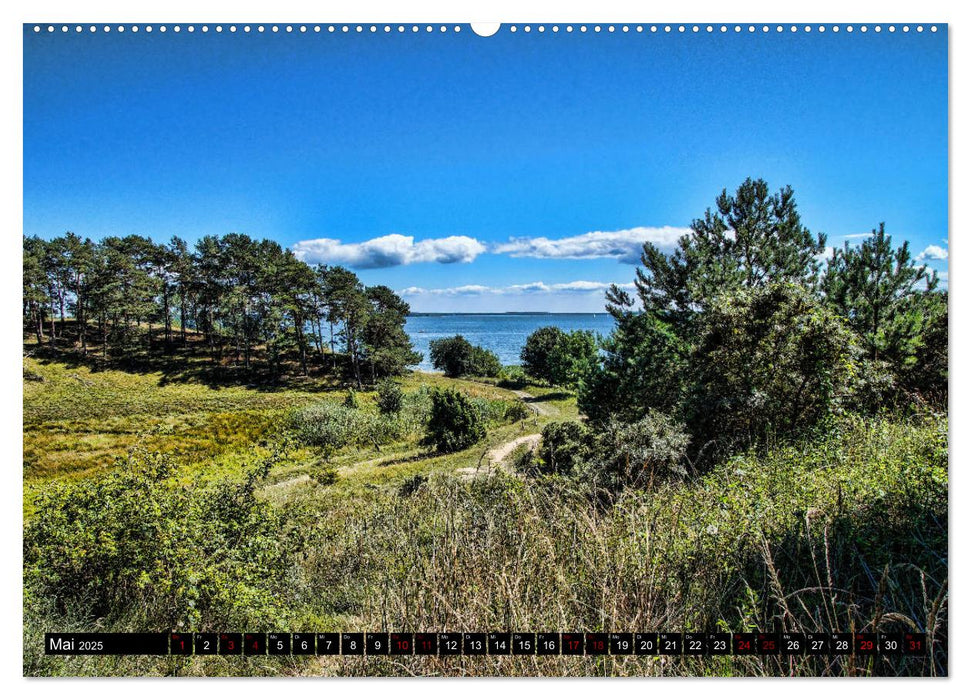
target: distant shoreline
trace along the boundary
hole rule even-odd
[[[513,311],[503,312],[468,312],[457,311],[453,312],[410,312],[407,317],[427,317],[450,316],[592,316],[605,315],[607,312],[553,312],[535,311],[517,312]]]

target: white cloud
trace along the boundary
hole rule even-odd
[[[543,282],[535,282],[497,287],[492,287],[480,285],[468,285],[446,288],[437,288],[409,287],[398,291],[402,297],[441,296],[451,297],[460,296],[489,296],[529,294],[602,294],[610,287],[612,283],[579,280],[574,282],[548,284]],[[616,286],[626,289],[634,289],[634,283],[623,283]]]
[[[871,231],[872,232],[864,233],[849,234],[837,236],[835,236],[833,240],[837,239],[841,240],[846,239],[860,239],[872,237],[875,234]]]
[[[928,245],[921,253],[916,256],[917,261],[937,260],[942,261],[948,259],[948,249],[935,245]]]
[[[382,268],[426,262],[450,263],[471,262],[484,253],[521,257],[551,259],[579,259],[612,258],[624,263],[638,264],[644,242],[650,242],[665,250],[673,250],[681,236],[687,234],[691,229],[666,226],[662,227],[641,227],[612,231],[594,231],[579,235],[555,239],[544,237],[511,238],[508,242],[490,245],[469,236],[453,236],[415,241],[414,237],[394,233],[358,243],[344,243],[338,239],[322,238],[300,241],[292,246],[298,258],[309,263],[339,264],[361,269]]]
[[[691,229],[666,226],[662,227],[638,227],[614,231],[596,231],[564,238],[550,239],[545,237],[525,238],[512,238],[508,242],[495,245],[490,252],[518,257],[575,259],[606,258],[615,258],[622,262],[633,264],[638,264],[643,243],[650,242],[663,249],[673,249],[681,236],[687,234]]]
[[[338,239],[323,238],[301,241],[293,246],[294,253],[300,259],[308,263],[338,264],[361,269],[382,268],[425,262],[451,263],[470,262],[487,250],[477,239],[465,236],[453,236],[415,241],[414,237],[397,234],[390,234],[359,243],[343,243]]]

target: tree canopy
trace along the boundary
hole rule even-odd
[[[191,334],[205,348],[213,365],[229,364],[251,371],[257,354],[275,377],[287,359],[295,360],[301,373],[307,374],[311,363],[336,369],[340,344],[348,374],[357,384],[399,374],[422,358],[413,350],[403,326],[410,307],[387,286],[365,287],[353,272],[340,266],[310,266],[272,240],[258,240],[238,233],[202,237],[193,248],[177,236],[162,245],[140,236],[108,237],[97,243],[70,233],[48,241],[35,237],[23,237],[23,309],[25,324],[40,342],[85,353],[96,340],[103,358],[130,360],[145,353],[170,355],[178,347],[188,346]],[[330,329],[330,341],[325,341],[325,323]]]

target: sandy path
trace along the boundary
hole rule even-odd
[[[549,416],[553,414],[553,410],[551,406],[541,402],[531,402],[530,400],[536,398],[527,392],[520,390],[512,390],[519,398],[523,400],[530,409],[539,415]]]
[[[307,474],[303,474],[293,478],[272,484],[267,485],[265,489],[283,489],[288,488],[297,484],[306,482],[310,480],[310,476]]]
[[[535,433],[516,438],[494,448],[487,453],[487,460],[490,465],[498,464],[505,460],[508,456],[520,446],[526,444],[528,445],[530,450],[535,449],[539,443],[541,437],[539,433]]]

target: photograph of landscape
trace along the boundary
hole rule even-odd
[[[948,25],[505,25],[483,37],[466,25],[246,25],[198,24],[23,26],[23,673],[27,676],[948,676]],[[102,632],[165,633],[169,654],[50,654],[45,634]],[[225,654],[223,633],[269,640],[270,652]],[[748,638],[785,646],[743,653]]]

